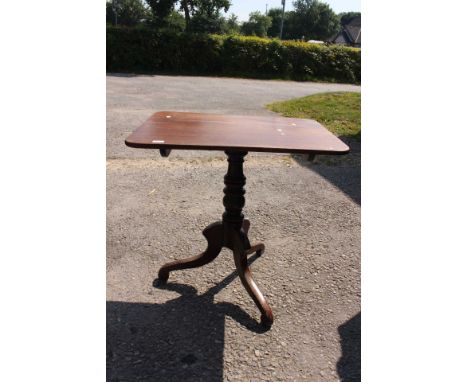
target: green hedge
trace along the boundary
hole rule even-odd
[[[352,83],[360,83],[360,50],[341,46],[331,46],[253,37],[208,35],[164,32],[142,28],[107,27],[107,72],[162,73],[232,76],[242,77],[326,81]]]

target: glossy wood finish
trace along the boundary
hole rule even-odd
[[[178,112],[161,111],[154,114],[140,127],[128,137],[125,142],[127,146],[138,148],[177,149],[216,150],[293,153],[320,154],[346,154],[350,148],[320,124],[312,120],[276,117],[240,116]]]
[[[243,285],[261,312],[261,323],[269,327],[273,322],[273,313],[265,298],[254,281],[247,260],[247,255],[255,252],[261,256],[265,248],[263,244],[251,245],[248,236],[250,224],[244,217],[242,211],[245,203],[244,190],[246,179],[243,173],[243,160],[249,151],[295,153],[305,153],[311,156],[318,154],[344,154],[350,151],[348,147],[316,121],[275,117],[250,117],[174,112],[159,112],[154,114],[138,129],[128,137],[125,142],[129,147],[159,149],[162,156],[167,157],[172,149],[224,150],[228,157],[228,171],[224,178],[225,185],[223,203],[225,210],[221,221],[209,225],[203,232],[208,244],[207,249],[199,255],[171,262],[162,266],[158,273],[159,283],[166,283],[171,271],[203,266],[214,260],[225,246],[232,250],[236,267]]]
[[[219,254],[223,246],[223,242],[224,230],[222,222],[217,222],[211,224],[204,229],[203,233],[208,243],[207,249],[199,255],[176,261],[170,262],[161,267],[158,273],[158,279],[163,283],[167,282],[169,274],[172,271],[200,267],[209,263],[215,259]]]

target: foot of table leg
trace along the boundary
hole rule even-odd
[[[248,249],[243,247],[241,237],[237,233],[234,243],[234,259],[237,270],[242,283],[249,294],[261,312],[261,324],[267,327],[271,326],[273,322],[273,313],[268,303],[256,284],[253,279],[252,274],[247,261],[247,255]]]
[[[172,271],[191,268],[199,267],[207,264],[215,259],[219,254],[223,245],[223,234],[224,234],[222,222],[217,222],[210,225],[204,229],[203,234],[208,242],[208,246],[206,250],[199,255],[188,258],[187,259],[177,260],[166,264],[161,267],[158,273],[158,281],[163,284],[168,281],[169,273]]]

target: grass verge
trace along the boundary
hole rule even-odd
[[[267,108],[286,117],[313,119],[319,122],[336,135],[342,137],[351,138],[360,141],[361,121],[361,94],[357,92],[337,92],[333,93],[323,93],[285,101],[273,103],[266,105]]]

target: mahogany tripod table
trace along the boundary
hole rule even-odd
[[[243,173],[244,158],[249,151],[262,152],[317,154],[346,154],[350,148],[316,121],[278,117],[251,117],[162,111],[155,113],[140,127],[125,140],[126,145],[135,148],[159,148],[162,156],[168,156],[172,149],[211,150],[222,150],[227,154],[228,170],[224,178],[225,185],[223,203],[225,209],[222,220],[211,224],[202,231],[208,243],[207,249],[199,255],[167,263],[161,267],[158,273],[159,282],[165,283],[172,271],[202,266],[214,260],[224,246],[233,251],[235,265],[243,285],[261,312],[261,323],[268,328],[273,322],[273,314],[269,305],[254,281],[247,260],[247,255],[255,252],[260,256],[264,251],[264,244],[251,245],[248,236],[250,222],[244,218],[242,211],[245,203],[244,190],[246,179]]]

